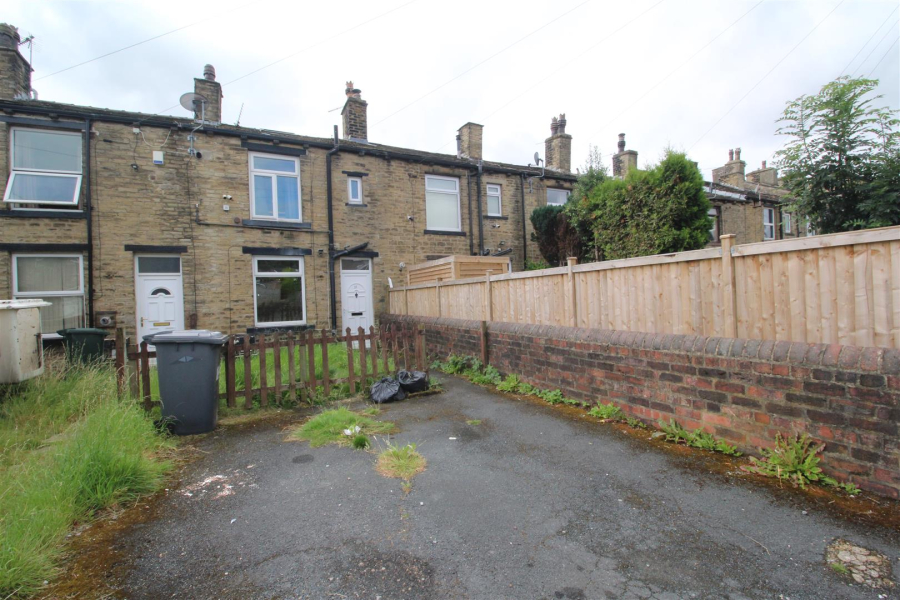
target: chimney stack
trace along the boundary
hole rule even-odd
[[[483,144],[483,125],[470,122],[462,126],[458,131],[458,157],[479,160],[483,158],[482,148]]]
[[[203,78],[194,78],[195,85],[194,92],[205,97],[207,100],[203,116],[199,111],[195,111],[195,119],[200,119],[202,115],[206,122],[216,123],[220,123],[222,115],[222,93],[221,84],[216,81],[216,76],[215,69],[212,65],[206,64],[203,70]]]
[[[771,168],[767,167],[767,161],[763,160],[761,164],[761,168],[746,174],[747,180],[753,183],[757,183],[763,185],[775,187],[779,186],[778,179],[778,173],[776,168]]]
[[[362,100],[360,89],[355,88],[352,81],[347,81],[345,91],[347,99],[341,113],[343,122],[343,139],[358,140],[367,141],[367,102]]]
[[[637,168],[638,156],[638,152],[634,150],[625,150],[625,133],[620,133],[618,137],[618,152],[612,157],[613,169],[613,176],[619,178],[624,178],[630,170]]]
[[[547,168],[564,172],[571,172],[571,144],[572,136],[565,132],[566,122],[565,112],[556,117],[553,117],[551,121],[551,136],[545,140],[545,163]]]
[[[28,99],[32,96],[31,79],[32,67],[19,51],[20,36],[16,27],[0,22],[0,99],[13,100]]]
[[[741,148],[735,148],[728,151],[729,160],[726,164],[713,170],[712,175],[714,183],[721,183],[738,187],[742,187],[746,180],[746,162],[741,160]]]

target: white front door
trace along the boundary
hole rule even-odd
[[[368,332],[370,326],[374,325],[372,287],[371,259],[353,258],[341,258],[342,332],[349,326],[354,334],[358,332],[358,328],[361,327]]]
[[[144,335],[170,330],[180,330],[184,328],[183,292],[180,257],[176,255],[152,256],[136,256],[136,294],[138,342],[142,341]]]

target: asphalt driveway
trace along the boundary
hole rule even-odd
[[[900,537],[895,530],[853,524],[787,500],[756,484],[691,468],[690,460],[662,451],[607,426],[566,417],[553,408],[503,397],[455,378],[445,378],[446,393],[387,406],[380,418],[398,423],[397,442],[416,442],[429,464],[406,495],[397,481],[376,474],[373,454],[333,446],[311,449],[307,444],[287,441],[283,427],[264,425],[213,434],[197,444],[205,456],[187,467],[181,486],[168,492],[155,520],[136,526],[115,542],[131,564],[121,595],[128,598],[316,598],[423,599],[768,598],[810,599],[875,598],[887,593],[849,585],[823,563],[824,546],[839,536],[884,553],[900,565]]]

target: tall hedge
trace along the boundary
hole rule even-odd
[[[598,256],[602,260],[608,260],[698,249],[708,244],[711,221],[707,213],[711,206],[704,192],[703,178],[698,168],[681,153],[669,151],[658,165],[648,170],[631,170],[624,179],[605,179],[597,184],[576,203],[569,203],[570,222],[586,237],[583,241],[587,251]]]

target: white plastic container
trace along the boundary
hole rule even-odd
[[[17,383],[41,375],[44,370],[43,350],[41,340],[41,329],[40,308],[51,304],[39,299],[0,300],[0,384]]]

